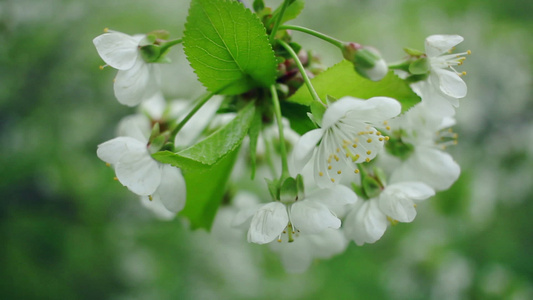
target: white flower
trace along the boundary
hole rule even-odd
[[[157,65],[145,62],[140,53],[139,49],[146,35],[139,35],[131,36],[115,31],[110,31],[95,38],[93,42],[99,54],[106,64],[114,68],[119,70],[115,79],[114,86],[115,95],[118,101],[122,104],[130,106],[135,106],[148,99],[158,92],[159,89]]]
[[[424,200],[434,195],[435,193],[433,189],[427,185],[421,182],[402,182],[389,185],[381,192],[378,202],[379,207],[383,213],[395,220],[402,222],[412,222],[416,215],[416,202]]]
[[[155,207],[153,209],[157,213],[160,203],[170,212],[175,213],[181,211],[185,205],[186,193],[185,181],[179,169],[172,166],[160,163],[152,158],[147,145],[148,139],[143,129],[145,124],[148,120],[141,115],[137,115],[124,119],[119,127],[119,131],[130,136],[120,136],[109,141],[103,143],[98,146],[97,153],[98,157],[104,161],[114,166],[117,180],[133,192],[143,198],[148,198]],[[163,218],[168,218],[171,216],[166,213],[158,213]]]
[[[323,259],[328,259],[335,255],[344,251],[347,247],[348,243],[341,230],[337,230],[329,228],[318,234],[301,234],[291,243],[280,243],[274,242],[270,244],[272,250],[280,254],[282,263],[286,271],[290,273],[303,273],[308,269],[314,259],[318,258]]]
[[[300,172],[314,154],[314,176],[318,187],[326,187],[339,181],[342,177],[343,172],[349,168],[357,173],[356,163],[369,162],[382,150],[384,143],[388,138],[372,126],[383,125],[385,121],[398,115],[401,111],[401,104],[394,99],[386,97],[376,97],[365,100],[358,99],[351,97],[343,97],[329,106],[325,112],[323,118],[321,128],[312,130],[303,135],[295,147],[292,156],[295,172]]]
[[[466,74],[457,72],[452,66],[461,65],[466,58],[462,56],[470,53],[470,51],[462,53],[442,55],[452,50],[454,46],[455,46],[464,40],[460,35],[431,35],[425,39],[425,47],[426,53],[430,67],[430,74],[428,80],[433,86],[437,87],[446,95],[455,98],[462,98],[466,96],[467,90],[466,84],[458,74]]]
[[[354,241],[357,245],[361,246],[365,243],[374,243],[382,237],[388,225],[388,221],[386,215],[380,210],[377,198],[373,198],[366,201],[358,201],[346,217],[344,221],[344,226],[343,226],[346,237]]]
[[[252,209],[247,209],[242,211],[235,217],[234,226],[242,224],[251,217],[250,226],[248,232],[248,241],[259,244],[263,244],[271,242],[277,238],[281,241],[281,235],[286,228],[291,231],[289,234],[300,232],[306,234],[317,234],[329,228],[337,229],[341,226],[341,222],[330,209],[331,208],[353,203],[357,202],[357,197],[353,191],[343,185],[339,185],[332,188],[319,190],[312,193],[302,200],[299,200],[291,204],[285,204],[281,202],[271,202]]]
[[[413,153],[393,171],[390,178],[391,182],[414,181],[419,181],[428,185],[432,188],[438,191],[448,189],[458,178],[460,174],[460,167],[453,159],[451,155],[441,150],[449,143],[455,144],[455,134],[450,132],[444,132],[438,135],[438,132],[454,123],[454,120],[450,118],[442,118],[430,113],[424,103],[420,103],[398,119],[400,127],[405,134],[402,136],[402,140],[414,146]],[[441,144],[440,138],[450,139]]]

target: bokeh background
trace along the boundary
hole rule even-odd
[[[169,222],[159,221],[142,208],[137,198],[112,179],[114,175],[96,156],[96,145],[113,137],[118,121],[135,110],[118,104],[113,95],[112,80],[116,72],[108,67],[102,71],[97,67],[102,63],[91,41],[106,27],[131,34],[159,29],[169,30],[172,37],[180,37],[188,8],[187,0],[2,0],[0,4],[0,237],[0,299],[428,299],[533,299],[533,109],[532,76],[533,40],[533,2],[525,0],[458,0],[436,1],[408,0],[348,0],[308,1],[301,17],[291,23],[312,28],[343,39],[376,46],[389,62],[401,59],[403,47],[423,49],[424,37],[438,33],[460,34],[466,38],[459,50],[473,50],[464,66],[469,92],[457,112],[459,145],[449,149],[462,167],[462,175],[453,188],[418,206],[419,215],[413,223],[393,226],[377,244],[358,247],[352,243],[345,253],[328,260],[315,262],[307,273],[297,275],[284,273],[277,255],[257,245],[227,247],[204,232],[192,232],[178,219]],[[173,64],[165,66],[165,94],[170,98],[192,99],[203,91],[178,48],[172,50]],[[342,59],[333,47],[297,33],[295,39],[320,54],[326,64],[330,65]],[[280,2],[266,0],[272,7]]]

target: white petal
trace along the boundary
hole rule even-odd
[[[101,58],[111,67],[121,70],[126,70],[131,68],[134,64],[138,56],[138,43],[137,39],[125,34],[118,32],[109,32],[101,35],[92,40]]]
[[[157,218],[161,220],[173,220],[176,215],[176,213],[169,211],[161,202],[158,195],[157,194],[152,197],[152,201],[148,196],[141,196],[139,197],[141,201],[142,205],[154,213]]]
[[[163,115],[167,106],[166,102],[161,92],[156,92],[153,96],[142,102],[141,106],[140,107],[141,111],[147,114],[152,119],[159,120],[163,118]]]
[[[252,219],[248,233],[248,241],[259,244],[264,244],[272,241],[282,233],[283,229],[287,226],[289,219],[285,205],[279,202],[272,202],[262,206],[254,215]]]
[[[456,35],[432,35],[427,37],[425,41],[425,47],[426,53],[428,57],[434,57],[444,53],[451,49],[455,46],[460,43],[464,40],[462,36]]]
[[[137,105],[143,101],[151,98],[159,90],[155,72],[153,64],[148,64],[140,57],[139,57],[132,68],[127,70],[120,70],[115,78],[114,89],[115,95],[118,101],[122,104],[130,106],[134,106]]]
[[[116,164],[123,155],[131,150],[138,151],[138,149],[146,149],[146,144],[139,141],[139,140],[129,137],[118,137],[98,145],[97,156],[102,160],[108,163],[112,164]]]
[[[177,168],[170,165],[164,164],[161,168],[161,182],[155,193],[157,194],[165,208],[172,212],[176,213],[182,210],[185,205],[186,199],[186,186],[185,181],[180,169]]]
[[[330,105],[326,110],[323,116],[322,124],[322,128],[327,129],[337,122],[342,118],[344,118],[347,112],[358,108],[365,101],[354,97],[347,96],[343,97]]]
[[[306,197],[306,201],[318,201],[324,204],[329,208],[337,206],[342,206],[348,204],[354,204],[358,200],[357,196],[353,190],[341,184],[340,184],[330,188],[319,189],[310,193]]]
[[[119,181],[133,192],[139,195],[151,195],[155,192],[161,181],[161,164],[152,158],[146,148],[142,149],[135,149],[124,154],[120,159],[116,165],[116,174]]]
[[[331,257],[342,252],[347,248],[348,242],[345,237],[341,230],[331,229],[325,229],[322,233],[313,235],[303,235],[300,237],[308,239],[312,249],[312,254],[316,257],[326,259]]]
[[[376,199],[371,199],[369,200],[356,203],[353,210],[348,214],[344,223],[345,233],[348,238],[353,240],[356,244],[361,246],[365,243],[374,243],[382,237],[388,225],[386,216],[379,208]]]
[[[296,173],[295,175],[301,172],[304,167],[311,158],[316,147],[318,143],[322,137],[324,130],[320,129],[316,129],[310,131],[306,133],[300,138],[295,146],[291,157],[293,168]]]
[[[346,117],[352,120],[362,120],[365,122],[373,123],[375,124],[392,118],[400,114],[401,110],[401,104],[396,100],[392,98],[386,97],[373,97],[365,101],[358,102],[357,107],[353,107],[349,112],[348,110]]]
[[[431,71],[437,73],[439,80],[439,86],[442,92],[447,95],[451,97],[458,98],[462,98],[466,96],[467,92],[467,88],[466,84],[459,75],[452,71],[438,68],[436,68]]]
[[[414,202],[424,200],[434,195],[435,194],[434,190],[424,183],[418,182],[401,182],[387,186],[384,191],[380,194],[379,201],[379,207],[384,213],[392,218],[401,222],[409,222],[413,221],[416,215],[416,211],[414,206]]]
[[[294,203],[291,207],[291,214],[290,219],[295,228],[299,230],[303,233],[315,234],[321,232],[327,228],[331,228],[338,229],[342,222],[335,216],[331,212],[326,206],[316,201],[310,201],[304,200]]]
[[[139,141],[143,142],[144,146],[148,143],[149,137],[151,133],[151,123],[149,119],[143,114],[134,114],[126,117],[122,119],[117,127],[117,135],[120,136],[131,137]]]
[[[398,169],[395,170],[391,176],[391,182],[412,181],[420,181],[428,185],[437,191],[448,189],[458,178],[460,174],[460,168],[459,166],[448,153],[428,147],[418,146],[415,151]]]

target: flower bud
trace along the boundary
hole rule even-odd
[[[380,54],[375,48],[367,46],[362,46],[356,43],[346,43],[343,49],[343,54],[344,58],[350,61],[354,64],[355,69],[360,75],[373,81],[378,81],[385,77],[388,72],[388,67],[386,63],[383,59]]]

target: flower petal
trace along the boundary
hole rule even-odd
[[[435,193],[433,189],[427,185],[421,182],[401,182],[387,186],[383,192],[381,193],[378,201],[380,209],[387,215],[392,218],[401,222],[409,222],[413,221],[416,215],[415,204],[414,202],[424,200],[434,195]]]
[[[176,213],[169,211],[161,202],[158,195],[156,194],[152,197],[151,201],[148,196],[140,196],[141,204],[148,209],[153,212],[153,213],[158,219],[163,220],[171,220],[175,218],[176,214]]]
[[[347,112],[346,117],[351,120],[355,120],[362,121],[375,124],[392,118],[400,114],[401,110],[401,104],[396,100],[392,98],[388,97],[373,97],[365,101],[357,102],[357,106],[353,106],[351,110]]]
[[[460,168],[459,166],[448,153],[429,147],[420,146],[415,148],[415,152],[398,168],[393,173],[391,176],[391,182],[414,181],[419,181],[425,183],[437,191],[448,189],[458,178],[460,174]]]
[[[342,206],[348,204],[354,204],[358,200],[357,196],[353,190],[341,184],[329,188],[319,189],[310,193],[310,194],[306,196],[306,201],[317,201],[325,205],[329,208],[338,206]]]
[[[352,210],[347,216],[344,222],[345,233],[348,238],[353,240],[359,247],[365,243],[374,243],[382,237],[386,229],[388,224],[386,216],[379,208],[375,198],[367,201],[361,201],[355,204],[354,208]]]
[[[299,230],[303,233],[313,234],[321,232],[327,228],[331,228],[338,229],[342,222],[335,216],[331,212],[326,206],[316,201],[303,200],[295,203],[291,206],[291,212],[290,219],[295,228]]]
[[[127,116],[120,121],[117,127],[117,132],[119,136],[131,137],[139,141],[143,142],[144,146],[148,143],[149,137],[151,133],[151,123],[147,116],[143,114],[137,114],[133,115]]]
[[[161,180],[161,164],[152,158],[146,148],[145,146],[143,149],[132,149],[128,152],[124,153],[116,165],[116,174],[119,181],[133,192],[139,195],[152,195],[160,184]]]
[[[282,233],[283,229],[287,226],[289,219],[285,205],[279,202],[272,202],[262,206],[259,210],[257,210],[252,219],[248,233],[248,241],[259,244],[264,244],[272,241]]]
[[[112,164],[116,164],[123,155],[128,152],[134,149],[146,149],[146,145],[140,141],[131,137],[118,137],[98,145],[97,156],[102,160],[108,163]]]
[[[110,32],[101,35],[92,40],[101,58],[110,66],[116,69],[123,70],[131,69],[135,63],[138,56],[138,40],[126,34],[118,32]]]
[[[170,165],[164,164],[161,168],[161,180],[160,184],[155,193],[160,199],[160,200],[167,210],[176,213],[180,211],[184,208],[186,200],[186,187],[185,180],[179,168],[174,167]]]
[[[460,43],[464,40],[462,36],[456,35],[432,35],[427,37],[425,41],[425,47],[426,53],[428,57],[434,57],[444,53],[451,49],[455,46]]]
[[[137,60],[132,68],[127,70],[119,70],[115,79],[114,88],[115,95],[118,101],[122,104],[130,106],[134,106],[137,105],[143,101],[151,98],[159,90],[156,76],[154,68],[157,67],[152,64],[148,64],[139,56]]]
[[[462,98],[466,96],[467,92],[467,88],[466,84],[459,75],[452,71],[438,68],[435,68],[431,71],[437,74],[439,81],[439,86],[442,92],[447,95],[454,98]]]
[[[311,158],[318,142],[319,142],[322,137],[324,130],[320,129],[314,129],[304,134],[298,141],[294,148],[291,158],[292,168],[296,173],[295,175],[301,172],[304,167]]]

